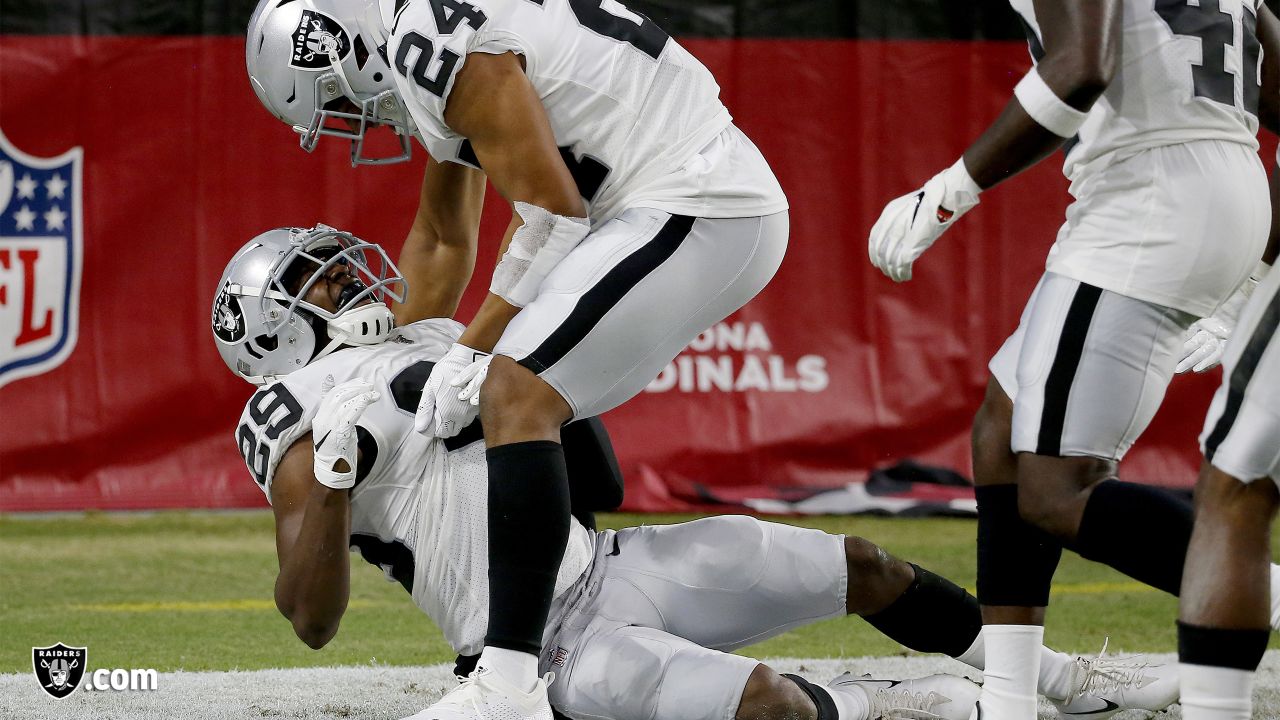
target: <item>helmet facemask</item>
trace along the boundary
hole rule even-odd
[[[395,92],[389,89],[360,100],[341,73],[340,65],[335,64],[335,70],[318,75],[314,84],[314,113],[308,126],[294,128],[301,134],[300,145],[307,152],[313,152],[321,136],[337,137],[351,141],[351,165],[386,165],[407,161],[411,156],[411,138],[414,128]],[[381,157],[365,156],[366,134],[377,127],[387,127],[395,133],[400,148],[398,153]]]
[[[394,318],[385,301],[404,302],[405,282],[398,270],[382,248],[347,233],[322,225],[310,230],[296,232],[291,238],[289,251],[280,255],[270,269],[270,282],[258,295],[260,310],[267,319],[267,332],[275,333],[297,315],[308,315],[323,321],[329,342],[323,348],[318,344],[312,362],[345,345],[372,345],[385,341],[394,329]],[[340,266],[345,274],[354,278],[342,287],[334,310],[309,302],[305,299],[316,284],[329,278]]]

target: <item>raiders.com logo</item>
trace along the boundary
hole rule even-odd
[[[51,647],[42,648],[32,647],[34,673],[42,688],[50,695],[57,699],[65,698],[78,688],[84,675],[87,659],[87,647],[70,647],[59,643]]]
[[[349,35],[337,20],[325,14],[310,10],[303,10],[300,22],[293,35],[293,52],[291,57],[290,66],[297,69],[310,70],[326,69],[349,53],[351,49],[351,41]]]

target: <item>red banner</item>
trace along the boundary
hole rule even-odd
[[[628,477],[630,506],[651,511],[689,507],[710,489],[728,496],[777,495],[777,488],[829,488],[865,478],[869,470],[907,458],[969,472],[968,429],[986,383],[986,362],[1014,327],[1061,221],[1068,197],[1055,160],[996,190],[917,265],[915,281],[895,286],[866,262],[866,234],[883,204],[950,164],[1000,109],[1029,63],[1024,45],[1009,43],[735,40],[685,42],[719,77],[727,106],[769,159],[791,200],[792,244],[779,276],[751,305],[703,335],[640,396],[606,418]],[[34,158],[53,158],[81,147],[83,211],[83,272],[79,283],[77,332],[66,360],[36,375],[0,379],[0,510],[257,506],[264,502],[236,451],[231,429],[252,389],[226,371],[212,345],[208,320],[215,281],[235,248],[267,228],[325,221],[397,250],[414,213],[422,164],[352,170],[341,142],[324,142],[313,156],[296,148],[296,136],[260,108],[245,79],[242,40],[216,37],[2,37],[0,41],[0,130],[14,148]],[[1186,486],[1200,461],[1195,439],[1218,376],[1178,379],[1159,417],[1122,470],[1129,479]],[[0,263],[0,353],[13,353],[23,319],[60,300],[18,301],[26,285],[19,262]],[[481,258],[491,257],[506,219],[503,203],[490,196],[482,230]],[[485,283],[473,284],[460,318],[475,312]],[[27,194],[56,204],[47,180]],[[31,228],[48,226],[51,218],[35,215]]]

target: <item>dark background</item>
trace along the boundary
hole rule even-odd
[[[879,0],[864,2],[857,0],[628,0],[624,4],[651,17],[671,32],[680,36],[905,39],[1021,39],[1023,34],[1007,0]],[[0,5],[0,34],[181,35],[187,34],[232,35],[242,34],[256,2],[252,0],[4,0]]]

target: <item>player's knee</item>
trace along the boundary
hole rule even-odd
[[[480,395],[481,418],[486,430],[486,436],[503,433],[508,430],[519,432],[532,428],[556,428],[572,416],[568,406],[555,390],[531,371],[505,356],[495,356],[491,362]]]
[[[1197,516],[1203,521],[1233,525],[1269,525],[1280,506],[1280,492],[1270,479],[1261,479],[1246,483],[1210,465],[1206,465],[1197,484],[1195,495]]]
[[[1113,474],[1114,464],[1099,459],[1082,457],[1055,457],[1024,454],[1018,456],[1017,474],[1018,480],[1018,510],[1022,519],[1054,537],[1069,542],[1075,538],[1092,487]]]
[[[846,609],[849,614],[870,615],[880,612],[893,603],[910,585],[915,575],[910,565],[894,557],[878,546],[862,538],[849,536],[845,540],[845,551],[848,579],[846,597]]]
[[[750,675],[742,694],[735,720],[817,720],[817,709],[813,702],[800,687],[763,664],[758,664]]]

